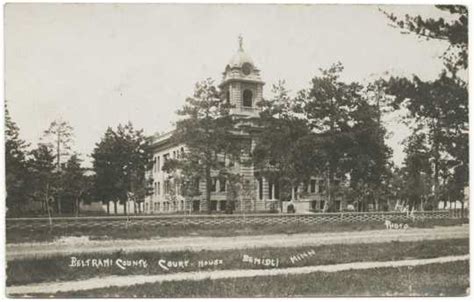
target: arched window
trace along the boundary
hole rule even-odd
[[[226,102],[229,103],[230,103],[230,92],[228,89],[226,92]]]
[[[243,106],[246,107],[252,107],[253,97],[253,95],[251,91],[247,89],[243,91]]]

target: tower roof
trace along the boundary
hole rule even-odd
[[[239,36],[239,47],[237,53],[233,56],[228,65],[228,66],[232,68],[235,67],[241,67],[245,63],[250,63],[253,67],[254,65],[252,58],[244,51],[243,46],[243,40],[242,36]]]
[[[255,66],[253,61],[251,57],[244,51],[243,46],[243,40],[241,36],[239,36],[239,46],[238,50],[227,65],[223,74],[223,79],[220,85],[221,86],[231,81],[250,82],[264,84],[260,77],[260,73],[259,69]]]

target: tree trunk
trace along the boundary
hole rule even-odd
[[[79,200],[78,205],[77,211],[78,215],[78,217],[81,213],[81,207],[80,209],[81,204],[81,200]]]
[[[278,198],[279,202],[280,209],[280,213],[283,213],[283,198],[279,198],[282,196],[281,191],[283,190],[284,186],[281,176],[278,176],[278,181],[276,182],[275,183],[273,190],[273,194],[275,199]],[[276,188],[278,184],[278,197],[276,193]]]
[[[124,214],[126,217],[127,213],[127,208],[128,202],[126,199],[124,202]]]
[[[332,193],[333,189],[334,174],[332,164],[330,163],[328,168],[328,172],[327,191],[327,199],[328,199],[324,206],[323,211],[324,213],[328,212],[329,209],[332,204],[333,192]]]
[[[117,210],[118,205],[117,207],[117,201],[116,200],[112,201],[114,202],[114,214],[117,215],[117,212],[118,208]]]
[[[58,191],[57,198],[57,210],[59,215],[61,215],[61,201],[60,194]]]
[[[59,177],[60,189],[57,194],[57,205],[58,213],[60,216],[61,212],[61,199],[60,195],[61,191],[61,173],[60,158],[61,154],[60,145],[61,139],[60,135],[60,131],[58,131],[57,136],[58,136],[57,139],[57,170]]]
[[[106,205],[107,215],[110,215],[110,201],[107,201]]]
[[[208,213],[211,213],[211,201],[210,203],[211,197],[211,186],[212,180],[211,175],[211,171],[209,167],[206,167],[205,173],[206,183],[206,189],[205,196],[206,202],[208,209]]]
[[[440,142],[438,137],[439,129],[439,124],[437,119],[436,118],[433,122],[434,131],[433,134],[433,150],[434,156],[433,154],[434,160],[434,190],[433,207],[438,207],[439,199],[439,181],[440,159],[440,152],[439,148],[440,146]]]

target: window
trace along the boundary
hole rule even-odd
[[[161,194],[161,186],[160,182],[157,182],[156,191],[158,196],[162,195]]]
[[[183,157],[184,153],[184,149],[182,146],[180,149],[176,151],[177,160],[178,159],[184,158]]]
[[[246,107],[252,107],[253,97],[253,95],[251,91],[247,89],[243,91],[243,106]]]
[[[200,179],[198,176],[195,180],[195,188],[196,192],[198,192],[199,194],[200,190]]]
[[[211,183],[211,192],[216,192],[216,181],[217,183],[216,178],[212,178]]]
[[[221,211],[225,211],[226,209],[226,200],[221,200],[219,206],[219,210]]]
[[[263,198],[263,179],[261,178],[258,179],[259,193],[258,191],[259,195],[259,200],[262,200]]]
[[[324,208],[325,202],[326,201],[322,200],[320,202],[320,209],[323,210]]]
[[[193,212],[199,212],[200,210],[200,201],[198,200],[193,200]]]
[[[220,187],[219,185],[220,189],[220,192],[225,192],[226,190],[226,180],[224,179],[220,179],[219,181]]]
[[[229,105],[230,101],[230,92],[228,89],[226,92],[226,101]]]
[[[170,192],[170,181],[168,180],[167,179],[164,183],[164,192],[165,194],[169,194]]]
[[[159,172],[161,168],[160,163],[160,156],[157,156],[156,159],[157,159],[156,164],[156,172]]]
[[[311,193],[315,193],[316,191],[316,181],[315,179],[311,179],[310,186],[310,191]]]
[[[294,194],[294,199],[297,200],[298,198],[298,186],[296,186],[293,188]]]
[[[341,209],[341,200],[336,200],[334,204],[335,211],[340,211]]]
[[[324,189],[324,180],[320,180],[318,186],[318,193],[323,193]]]
[[[176,185],[175,183],[176,186],[175,191],[176,189],[176,194],[179,195],[181,194],[181,185],[179,181],[176,181]]]
[[[269,199],[273,199],[273,183],[270,183],[269,181],[268,188],[268,197]]]

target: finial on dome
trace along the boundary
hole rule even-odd
[[[243,38],[241,34],[238,36],[239,46],[239,50],[242,51],[243,51]]]

